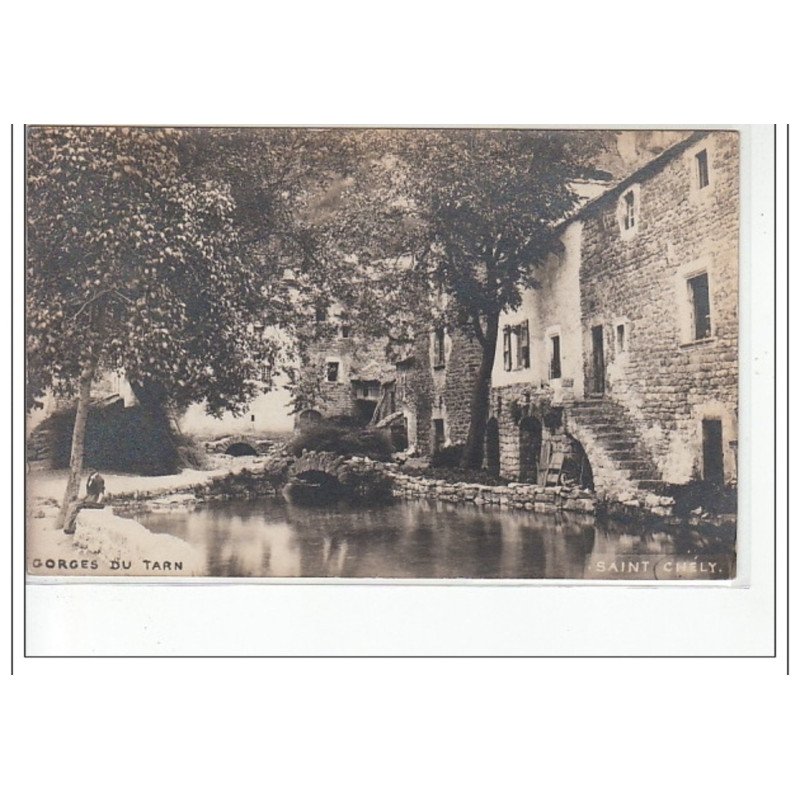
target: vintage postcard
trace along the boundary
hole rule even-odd
[[[735,130],[58,127],[32,126],[26,131],[26,562],[29,579],[58,576],[94,578],[307,578],[311,579],[715,581],[737,576],[737,463],[739,387],[740,133]]]

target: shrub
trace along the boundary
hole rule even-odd
[[[300,456],[304,450],[334,453],[338,455],[351,455],[366,456],[381,461],[387,461],[391,459],[392,447],[388,434],[381,430],[358,428],[347,422],[324,420],[298,432],[290,442],[288,448],[293,455]]]
[[[461,464],[464,448],[464,444],[456,444],[442,448],[431,457],[431,465],[434,468],[449,467],[457,467]]]
[[[186,439],[178,442],[162,420],[156,418],[141,406],[124,407],[121,401],[110,406],[90,407],[85,436],[85,463],[88,468],[113,472],[123,472],[147,475],[176,474],[180,469],[184,458],[189,458],[190,443]],[[55,413],[41,424],[48,432],[52,446],[52,466],[57,469],[69,467],[72,435],[75,416],[75,409],[67,409]]]

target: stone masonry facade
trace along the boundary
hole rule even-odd
[[[493,373],[485,452],[487,469],[507,479],[542,484],[549,462],[572,465],[570,481],[618,500],[653,507],[664,505],[663,486],[713,478],[716,485],[735,485],[738,410],[739,138],[736,132],[708,131],[690,134],[583,207],[554,232],[552,252],[537,272],[538,287],[524,292],[520,307],[502,315]],[[386,364],[384,341],[358,345],[353,340],[321,343],[317,358],[341,363],[337,382],[323,381],[322,414],[347,413],[353,402],[352,378],[380,380],[381,392],[377,417],[404,418],[410,446],[423,455],[466,440],[474,378],[481,356],[479,344],[457,331],[422,331],[402,361]]]
[[[501,476],[521,479],[533,429],[536,454],[567,452],[576,441],[591,465],[592,481],[600,492],[633,504],[659,507],[659,487],[713,477],[717,483],[735,484],[738,401],[738,290],[739,172],[738,134],[722,131],[691,134],[587,205],[560,227],[552,256],[543,264],[540,288],[525,293],[521,307],[503,316],[500,328],[517,332],[522,324],[530,341],[530,357],[520,365],[499,340],[494,370],[490,420],[495,426]],[[487,441],[487,466],[493,450]]]
[[[738,402],[738,272],[739,182],[738,133],[718,132],[691,137],[582,212],[583,232],[580,275],[585,387],[592,392],[595,367],[593,332],[602,328],[605,361],[604,390],[609,399],[623,406],[632,418],[664,481],[680,484],[703,476],[703,419],[721,422],[724,481],[735,482]],[[699,277],[708,286],[710,319],[700,332],[693,317],[692,280]],[[632,192],[636,206],[633,233],[626,236],[619,224],[620,204]],[[699,185],[698,159],[704,159],[703,187]]]

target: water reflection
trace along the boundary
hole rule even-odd
[[[136,519],[153,531],[173,534],[191,543],[205,555],[208,576],[263,577],[448,578],[612,578],[731,577],[733,536],[702,534],[692,529],[632,530],[631,526],[564,515],[555,516],[457,506],[427,501],[403,501],[381,508],[354,508],[343,505],[325,508],[294,507],[278,497],[205,506],[192,510],[137,514]],[[667,556],[695,559],[716,558],[712,575],[670,574]],[[681,561],[683,572],[692,566]]]

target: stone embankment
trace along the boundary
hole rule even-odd
[[[573,486],[541,486],[519,482],[496,486],[467,482],[456,482],[410,474],[394,463],[382,463],[363,456],[345,457],[330,453],[304,451],[300,457],[291,456],[281,447],[273,447],[268,455],[252,459],[206,475],[204,480],[176,480],[173,486],[115,493],[107,499],[110,505],[144,505],[157,507],[184,506],[207,501],[248,498],[277,494],[289,479],[310,471],[326,472],[337,478],[353,495],[367,497],[380,484],[387,483],[394,497],[432,499],[444,502],[544,513],[575,512],[585,514],[607,513],[614,516],[638,519],[654,515],[663,518],[673,516],[673,498],[641,492],[613,496]]]
[[[470,503],[480,506],[497,506],[501,508],[523,510],[542,513],[553,513],[569,511],[591,514],[595,512],[596,498],[591,491],[574,487],[544,487],[530,484],[512,483],[506,486],[492,486],[474,483],[448,482],[431,478],[412,476],[392,469],[395,496],[411,498],[427,498],[453,503]]]

